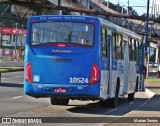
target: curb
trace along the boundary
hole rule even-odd
[[[150,97],[151,98],[156,94],[147,88],[145,88],[145,93],[147,93]]]
[[[5,61],[7,62],[0,62],[0,67],[6,67],[15,66],[24,67],[24,62],[17,62],[13,61],[9,62]]]
[[[18,69],[5,71],[0,71],[0,73],[2,73],[13,72],[24,71],[23,67],[22,69]]]

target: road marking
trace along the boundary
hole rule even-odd
[[[133,104],[135,102],[131,102],[128,104]]]
[[[116,108],[114,109],[113,109],[109,111],[104,113],[104,114],[108,114],[112,112],[117,110],[117,108]]]
[[[133,108],[135,109],[122,116],[123,117],[127,116],[133,112],[133,111],[138,109],[146,104],[147,104],[147,101],[148,103],[151,99],[155,94],[154,92],[151,96],[153,96],[149,98],[146,100],[146,101],[135,108]]]
[[[18,96],[16,97],[11,98],[13,99],[17,99],[22,97],[24,96]]]
[[[22,76],[15,76],[16,78],[20,78]]]
[[[5,80],[7,78],[0,78]]]

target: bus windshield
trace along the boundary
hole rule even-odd
[[[31,29],[31,45],[35,45],[34,46],[43,44],[47,43],[63,43],[78,44],[86,46],[93,46],[94,40],[94,24],[85,23],[69,22],[45,22],[41,23],[42,22],[38,23],[33,23]]]

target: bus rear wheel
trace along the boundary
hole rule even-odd
[[[100,105],[104,107],[109,107],[113,108],[117,107],[118,103],[119,89],[120,85],[119,87],[119,84],[116,85],[115,97],[114,98],[110,98],[104,101],[100,100]]]
[[[68,105],[69,101],[69,99],[58,99],[59,105]]]
[[[113,108],[116,108],[118,104],[118,102],[119,90],[120,86],[119,88],[119,84],[117,84],[116,87],[115,97],[110,99],[106,99],[109,101],[107,101],[109,106]]]
[[[51,96],[50,100],[52,105],[68,105],[69,101],[69,99],[62,99],[52,98]]]
[[[52,105],[58,105],[58,99],[56,98],[52,98],[51,96],[50,100]]]

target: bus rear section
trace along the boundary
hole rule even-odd
[[[68,99],[98,99],[100,94],[100,61],[98,43],[98,36],[94,33],[100,29],[96,29],[96,21],[87,22],[64,20],[39,21],[41,19],[36,17],[36,19],[32,18],[30,19],[28,29],[31,32],[28,32],[26,48],[25,49],[25,71],[24,90],[26,94],[37,98],[44,97],[51,97],[51,104],[68,104]]]

